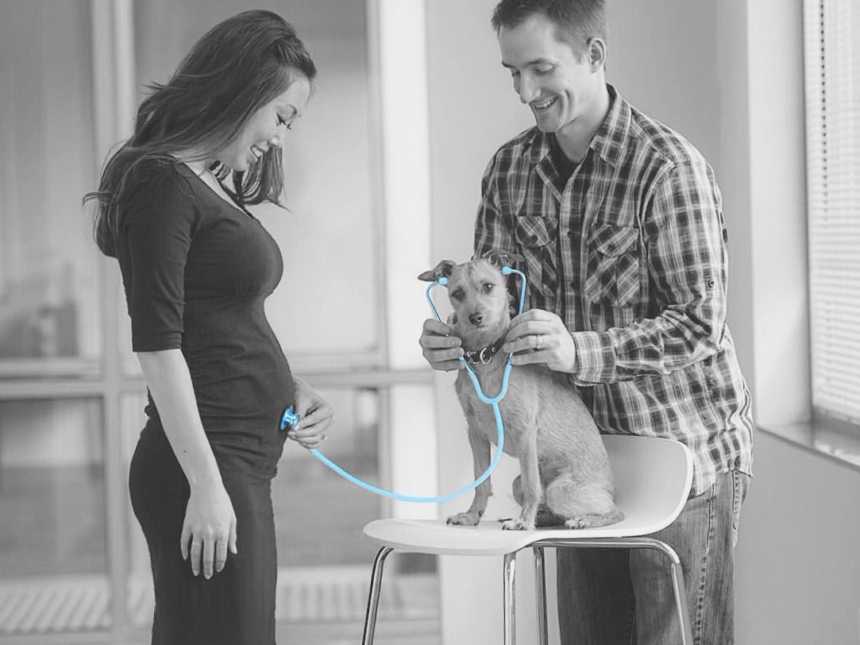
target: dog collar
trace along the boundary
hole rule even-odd
[[[474,365],[483,364],[488,364],[503,345],[505,337],[503,335],[493,343],[483,347],[478,350],[464,352],[464,358],[470,363]]]

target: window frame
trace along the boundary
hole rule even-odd
[[[823,53],[831,48],[825,40],[827,34],[823,22],[827,11],[840,9],[836,3],[823,0],[803,0],[804,36],[803,40],[805,75],[805,101],[807,196],[808,246],[810,273],[809,288],[810,326],[810,377],[812,421],[833,430],[860,437],[860,413],[854,418],[847,412],[827,407],[816,395],[816,381],[825,377],[815,371],[820,361],[826,358],[827,350],[822,348],[822,359],[816,359],[816,339],[831,328],[815,329],[816,319],[823,316],[828,302],[816,295],[816,289],[825,287],[816,284],[815,273],[822,252],[816,249],[821,236],[826,233],[820,220],[827,220],[832,213],[821,204],[830,198],[827,177],[840,174],[841,169],[834,168],[835,162],[840,161],[839,155],[828,155],[827,137],[827,123],[832,115],[825,97],[832,93],[839,94],[841,88],[830,89],[839,80],[828,77]],[[860,409],[860,400],[852,400],[853,409]],[[860,334],[856,334],[854,342],[860,345]],[[860,117],[855,123],[860,128]],[[838,41],[832,48],[839,48]],[[828,396],[826,390],[820,395]],[[840,48],[837,54],[845,51]]]
[[[139,630],[133,627],[128,611],[127,570],[129,551],[126,459],[130,449],[122,433],[109,430],[122,427],[122,396],[143,391],[146,385],[140,373],[126,369],[127,359],[122,349],[119,326],[125,324],[120,277],[113,259],[100,256],[97,272],[102,330],[102,354],[98,360],[30,360],[0,361],[0,400],[83,398],[97,399],[102,407],[104,445],[107,547],[111,626],[109,631],[39,635],[46,645],[138,642]],[[291,356],[293,370],[319,387],[376,387],[381,389],[380,480],[383,485],[397,487],[391,456],[397,449],[391,442],[392,402],[399,390],[413,390],[416,385],[427,389],[432,403],[433,371],[415,360],[401,360],[405,351],[403,335],[392,342],[388,336],[388,324],[397,324],[403,317],[392,318],[391,309],[397,303],[385,271],[405,253],[386,236],[389,204],[384,195],[386,180],[382,89],[379,36],[383,17],[392,13],[385,0],[365,0],[368,30],[368,83],[370,99],[371,183],[375,246],[369,278],[380,284],[377,323],[377,347],[336,357],[329,353],[308,353]],[[134,29],[132,0],[91,0],[93,91],[96,139],[94,147],[97,171],[110,148],[130,133],[135,111]],[[432,454],[422,453],[422,466],[435,476],[435,446]],[[390,515],[396,511],[389,500],[380,499],[380,516]],[[416,350],[420,322],[409,339],[409,349],[420,358]],[[0,637],[2,645],[29,641],[30,637]],[[429,234],[425,250],[429,262]],[[427,422],[433,423],[432,409]]]

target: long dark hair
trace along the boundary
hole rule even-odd
[[[119,202],[125,190],[130,173],[144,161],[167,164],[180,163],[169,153],[184,150],[199,152],[199,160],[209,158],[236,138],[246,122],[258,109],[285,91],[299,72],[311,82],[316,74],[316,68],[308,52],[292,26],[276,13],[254,10],[240,13],[216,25],[195,44],[167,83],[149,85],[150,94],[139,106],[133,135],[108,159],[101,176],[98,190],[87,194],[83,201],[98,200],[94,229],[97,245],[106,255],[114,256]],[[273,147],[246,173],[233,173],[234,196],[242,203],[257,204],[267,200],[279,204],[283,188],[283,172],[280,151]]]

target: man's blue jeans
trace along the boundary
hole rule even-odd
[[[668,563],[663,554],[655,550],[559,549],[558,554],[558,611],[562,645],[675,645],[682,642]],[[678,554],[683,568],[688,608],[695,645],[729,645],[734,642],[733,594],[734,551],[741,508],[749,485],[749,475],[735,471],[718,474],[716,483],[705,493],[689,499],[678,518],[667,528],[651,536],[672,546]]]

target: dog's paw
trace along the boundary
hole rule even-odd
[[[605,516],[594,514],[587,514],[567,519],[564,523],[566,528],[571,529],[583,529],[602,526],[611,522],[607,520]]]
[[[624,515],[616,509],[611,512],[603,514],[585,514],[566,519],[564,523],[566,528],[571,529],[582,529],[600,527],[619,522],[624,519]]]
[[[450,516],[447,519],[447,524],[451,525],[474,526],[478,524],[480,520],[480,516],[478,513],[463,512]]]
[[[504,530],[534,530],[535,526],[533,522],[528,522],[520,518],[505,520],[500,527]]]

